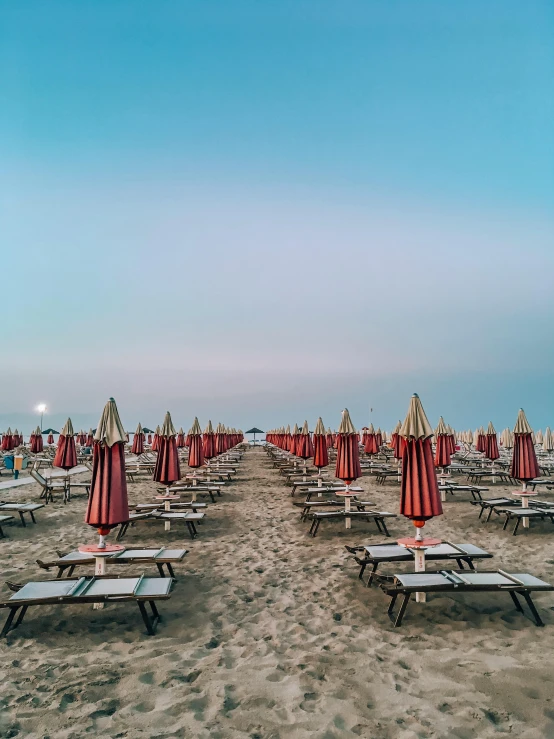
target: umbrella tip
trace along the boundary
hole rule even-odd
[[[111,402],[115,402],[113,397],[110,397],[109,400]]]
[[[413,393],[413,396],[411,397],[418,398],[419,396],[417,393]]]

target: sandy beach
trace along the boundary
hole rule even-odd
[[[379,588],[367,589],[357,578],[358,568],[343,546],[383,542],[373,525],[355,521],[350,532],[340,523],[328,523],[313,540],[282,480],[260,447],[247,451],[237,478],[209,508],[198,539],[191,541],[180,528],[167,533],[152,527],[132,528],[123,542],[128,546],[174,544],[189,549],[170,600],[159,606],[163,619],[155,636],[147,636],[137,608],[123,604],[93,612],[90,606],[31,609],[23,624],[0,645],[2,686],[0,736],[72,739],[89,734],[101,737],[249,737],[253,739],[371,737],[389,739],[494,737],[506,734],[531,739],[554,735],[553,677],[548,655],[554,646],[554,599],[548,592],[535,598],[546,627],[541,629],[515,611],[508,596],[431,597],[427,604],[411,604],[402,627],[395,630],[386,615],[388,599]],[[430,523],[428,533],[453,542],[472,542],[495,554],[490,567],[523,570],[552,582],[554,578],[550,524],[542,523],[514,537],[496,521],[483,525],[465,493],[446,502],[444,515]],[[59,500],[39,511],[37,526],[6,526],[7,537],[0,545],[3,580],[18,582],[51,577],[34,563],[92,539],[83,521],[85,498],[81,495],[65,506]],[[366,475],[359,483],[381,510],[398,511],[398,484],[379,486]],[[146,480],[129,484],[130,503],[151,501],[156,484]],[[411,523],[401,517],[390,521],[391,539],[412,534]],[[33,486],[18,492],[18,500],[36,500],[39,490]],[[506,493],[512,488],[495,486],[495,491]]]

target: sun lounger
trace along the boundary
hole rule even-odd
[[[32,503],[1,502],[0,502],[0,513],[8,512],[13,513],[19,513],[21,523],[24,528],[27,525],[24,517],[28,513],[32,522],[36,524],[36,520],[33,513],[45,506],[44,504]]]
[[[4,491],[11,490],[18,488],[23,487],[34,484],[35,482],[34,478],[28,476],[23,477],[19,477],[18,479],[12,479],[0,482],[0,494]]]
[[[482,500],[481,492],[488,492],[489,488],[475,485],[460,485],[456,483],[444,483],[439,485],[439,491],[442,493],[449,493],[452,495],[457,492],[470,492],[474,500],[478,501]]]
[[[172,565],[181,563],[188,552],[186,549],[172,549],[164,547],[160,548],[154,548],[126,549],[122,552],[117,552],[105,558],[108,568],[113,564],[119,565],[134,564],[153,564],[157,566],[160,577],[165,577],[164,564],[170,577],[176,577]],[[67,578],[72,576],[76,568],[82,566],[94,566],[95,560],[91,554],[74,551],[64,555],[59,555],[57,559],[45,562],[37,559],[37,564],[43,569],[48,570],[52,567],[58,567],[57,578],[62,578],[67,571]]]
[[[517,610],[523,614],[523,609],[516,595],[524,597],[538,627],[544,625],[531,598],[531,592],[554,590],[553,586],[527,573],[510,574],[501,570],[489,572],[447,571],[436,572],[395,574],[391,583],[381,582],[381,589],[392,598],[387,612],[396,627],[400,626],[412,594],[417,592],[447,594],[476,593],[492,593],[508,591]],[[399,595],[403,597],[398,613],[394,616],[394,606]]]
[[[488,511],[485,523],[489,521],[493,511],[496,507],[511,506],[515,506],[519,504],[515,499],[511,499],[506,497],[497,497],[499,498],[485,499],[480,499],[472,500],[471,504],[480,507],[479,519],[481,519],[485,511]]]
[[[170,512],[162,511],[158,509],[148,513],[130,514],[129,521],[121,524],[116,538],[119,542],[125,535],[129,527],[141,522],[154,522],[159,521],[171,523],[181,521],[187,526],[191,539],[194,539],[198,533],[195,524],[203,520],[205,513],[182,512],[168,511]]]
[[[526,508],[519,506],[515,507],[512,501],[511,506],[499,506],[494,508],[494,512],[505,517],[503,528],[505,530],[513,518],[516,522],[512,534],[514,537],[517,533],[522,519],[535,520],[541,520],[550,519],[551,523],[554,523],[554,508],[541,508],[534,506]]]
[[[319,497],[325,494],[337,495],[335,494],[345,489],[345,484],[336,483],[338,484],[324,485],[320,487],[309,487],[306,492],[306,502],[310,501],[316,494]],[[363,488],[356,486],[351,486],[350,490],[355,493],[362,493],[364,492]]]
[[[302,505],[301,520],[305,521],[309,514],[317,508],[320,507],[340,507],[344,510],[344,501],[339,501],[332,499],[331,500],[313,501],[306,501],[297,505]],[[373,502],[367,501],[359,501],[356,499],[352,499],[351,502],[352,510],[365,510],[365,508],[375,505]]]
[[[313,537],[315,537],[322,521],[327,520],[342,520],[346,518],[350,518],[356,520],[360,519],[368,521],[374,521],[379,531],[387,536],[390,536],[385,523],[385,518],[389,518],[396,517],[396,514],[388,512],[383,512],[372,510],[351,510],[347,512],[344,509],[339,511],[316,511],[308,515],[312,520],[309,534]]]
[[[388,478],[394,478],[396,482],[400,482],[401,478],[401,473],[398,469],[394,470],[388,469],[383,469],[376,472],[376,484],[385,484]]]
[[[64,504],[68,501],[67,481],[64,479],[55,479],[47,478],[39,471],[34,468],[30,470],[30,476],[42,487],[42,491],[40,495],[40,499],[44,499],[45,503],[53,502],[54,498],[53,495],[55,491],[61,493]]]
[[[200,510],[207,510],[208,504],[194,501],[170,501],[170,511],[189,510],[193,512],[196,512]],[[157,510],[162,512],[165,510],[163,501],[156,503],[150,503],[136,504],[134,507],[136,512],[139,513],[149,512]]]
[[[3,524],[14,519],[14,517],[10,515],[0,515],[0,538],[5,538],[5,535],[3,531],[2,524]]]
[[[359,579],[363,580],[363,576],[366,568],[371,565],[371,570],[366,586],[370,587],[380,563],[414,562],[414,551],[397,544],[386,544],[371,545],[359,547],[345,547],[349,552],[355,555],[355,560],[360,566]],[[443,542],[439,545],[426,550],[426,561],[435,561],[454,560],[460,569],[464,570],[464,562],[468,565],[469,569],[474,570],[473,559],[492,558],[491,554],[480,548],[468,543],[456,544],[449,542]]]
[[[171,486],[168,491],[172,494],[178,494],[184,492],[190,492],[195,497],[198,495],[209,495],[212,503],[216,503],[214,493],[221,497],[221,492],[220,488],[213,484],[199,483],[196,485],[185,485]],[[159,492],[167,492],[166,488],[160,489]]]
[[[29,607],[49,605],[66,605],[119,602],[132,602],[137,603],[149,635],[154,634],[160,618],[155,601],[169,598],[173,583],[173,578],[148,578],[143,576],[131,578],[95,577],[37,582],[30,582],[23,586],[10,586],[17,591],[6,601],[0,601],[0,608],[9,608],[9,614],[0,635],[0,639],[20,625]],[[145,606],[148,602],[153,615],[149,616]],[[19,610],[19,616],[13,622]]]

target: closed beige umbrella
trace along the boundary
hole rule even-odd
[[[543,445],[543,450],[546,452],[550,452],[554,451],[554,439],[551,432],[550,427],[547,427],[544,434]]]

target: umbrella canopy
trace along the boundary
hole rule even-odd
[[[189,439],[189,451],[188,466],[192,468],[199,468],[204,464],[204,460],[202,438],[202,432],[197,418],[196,416],[188,435]]]
[[[514,430],[514,441],[512,459],[510,471],[510,476],[515,479],[526,482],[539,476],[540,472],[537,461],[534,445],[532,438],[532,430],[527,420],[523,409],[520,409]]]
[[[154,430],[144,426],[142,430],[144,434],[152,434],[156,432]]]
[[[297,450],[298,438],[300,434],[300,430],[297,424],[295,423],[294,427],[290,435],[290,439],[289,450],[291,454],[295,455],[297,454]]]
[[[137,427],[134,435],[131,453],[138,455],[143,454],[144,450],[144,446],[145,436],[140,422]]]
[[[550,427],[547,427],[544,434],[543,445],[543,451],[550,452],[554,451],[554,439]]]
[[[442,415],[435,430],[436,446],[434,462],[435,466],[444,468],[450,466],[451,462],[451,442],[449,432]]]
[[[167,411],[165,417],[163,424],[158,436],[158,453],[153,478],[154,481],[167,485],[181,479],[181,475],[176,440],[176,431],[173,425],[169,411]]]
[[[60,433],[52,428],[47,428],[49,429],[45,429],[41,432],[44,434],[58,434]]]
[[[337,456],[335,473],[336,477],[344,481],[348,487],[355,479],[361,476],[361,467],[359,459],[359,452],[358,435],[352,423],[348,410],[346,408],[342,413],[342,417],[337,436]]]
[[[39,426],[37,429],[33,431],[30,437],[30,448],[32,453],[38,453],[43,451],[43,439]]]
[[[256,427],[254,427],[244,432],[246,435],[251,434],[262,434],[265,432],[260,429]]]
[[[485,455],[489,460],[493,461],[499,458],[500,454],[499,454],[497,434],[492,422],[489,422],[485,439]]]
[[[513,447],[513,434],[509,428],[505,428],[502,433],[500,439],[501,443],[504,448],[509,449]]]
[[[400,513],[414,522],[420,537],[420,530],[427,520],[443,513],[433,458],[431,443],[433,432],[426,416],[418,395],[414,394],[411,399],[409,410],[399,433],[404,440],[404,446],[402,458],[402,471]]]
[[[328,449],[333,448],[335,441],[335,436],[332,431],[330,427],[329,426],[326,432],[326,439],[327,447]]]
[[[542,445],[544,440],[544,437],[541,429],[536,434],[535,438],[536,444]]]
[[[178,449],[186,447],[185,446],[185,436],[184,431],[182,427],[181,426],[177,435],[176,442],[176,444]]]
[[[114,527],[129,520],[129,514],[125,465],[125,434],[114,399],[110,398],[104,409],[94,436],[93,468],[90,493],[84,522],[98,529],[101,538],[100,545],[102,549],[103,537]]]
[[[2,442],[1,449],[4,451],[11,451],[15,446],[15,445],[11,428],[8,428],[6,432],[3,437]]]
[[[379,446],[376,434],[374,428],[373,424],[371,424],[365,436],[364,446],[364,450],[366,454],[371,455],[378,454],[379,450]]]
[[[401,460],[403,451],[404,441],[403,437],[400,435],[400,431],[403,424],[399,420],[391,437],[391,446],[393,450],[393,455],[395,459]]]
[[[73,425],[69,417],[60,434],[56,452],[53,462],[53,466],[64,469],[70,469],[77,465],[77,459]]]
[[[309,430],[308,423],[306,420],[298,437],[296,455],[301,458],[306,460],[314,455],[314,449]]]
[[[159,447],[160,426],[158,425],[154,434],[154,436],[151,442],[151,447],[152,451],[157,451]]]
[[[321,418],[319,417],[315,428],[313,437],[314,453],[314,466],[320,469],[327,466],[329,463],[327,442],[325,428]]]
[[[217,455],[216,448],[216,443],[215,436],[211,420],[209,420],[203,435],[202,443],[203,455],[205,459],[211,459]]]

